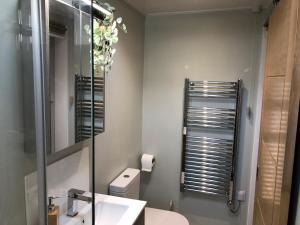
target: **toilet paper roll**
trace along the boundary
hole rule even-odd
[[[152,172],[152,169],[155,163],[155,157],[153,155],[147,154],[143,154],[141,160],[141,166],[142,166],[141,170],[147,172]]]

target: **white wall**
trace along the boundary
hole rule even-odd
[[[116,46],[117,52],[115,56],[112,71],[106,76],[106,92],[105,111],[106,109],[105,121],[106,125],[104,134],[101,134],[96,137],[96,191],[102,193],[107,193],[108,184],[122,171],[127,167],[132,167],[137,168],[139,165],[139,159],[142,147],[141,145],[142,119],[142,81],[143,69],[144,47],[144,17],[121,0],[108,1],[117,9],[116,16],[121,15],[128,28],[127,35],[120,31],[119,43]]]
[[[203,224],[208,225],[242,225],[246,223],[247,209],[247,202],[243,203],[240,211],[236,216],[229,213],[224,200],[198,194],[186,193],[182,194],[179,190],[180,179],[183,107],[183,95],[184,79],[187,77],[193,80],[213,80],[234,81],[242,77],[244,84],[244,92],[240,141],[239,168],[239,189],[248,191],[249,183],[253,133],[253,118],[249,119],[246,115],[247,106],[254,108],[256,96],[258,70],[261,36],[261,30],[258,24],[258,15],[247,11],[234,11],[230,12],[221,12],[202,14],[151,16],[146,18],[145,51],[143,90],[143,152],[156,155],[157,160],[156,166],[150,177],[143,176],[142,198],[148,201],[149,206],[168,209],[170,199],[175,202],[175,209],[187,216],[191,225]]]
[[[262,103],[263,95],[263,91],[264,75],[266,55],[267,45],[267,32],[266,28],[261,28],[263,29],[262,33],[261,48],[260,61],[258,77],[257,81],[256,102],[255,108],[252,110],[255,114],[254,123],[254,128],[253,145],[250,172],[249,185],[249,189],[247,197],[248,201],[247,224],[248,225],[253,225],[253,219],[255,200],[256,185],[257,169],[259,149],[260,126],[261,120]]]

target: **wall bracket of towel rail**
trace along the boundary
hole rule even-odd
[[[183,130],[181,189],[182,192],[189,191],[218,196],[226,198],[227,204],[231,211],[235,211],[236,207],[236,175],[238,147],[240,116],[242,93],[242,81],[233,82],[211,81],[191,81],[186,78],[185,83]]]
[[[92,111],[92,107],[91,92],[92,88],[91,83],[91,77],[75,75],[75,137],[76,143],[82,141],[91,137],[92,131],[91,121]],[[99,134],[104,132],[104,128],[105,100],[104,96],[105,90],[105,81],[104,77],[94,77],[94,131],[95,135]]]

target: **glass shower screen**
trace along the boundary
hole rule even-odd
[[[1,139],[0,164],[0,189],[3,194],[0,203],[0,217],[3,224],[20,225],[48,225],[58,224],[91,225],[95,224],[95,174],[94,169],[95,165],[94,136],[104,131],[104,77],[98,74],[94,77],[93,52],[93,17],[102,15],[92,1],[88,0],[12,0],[3,2],[0,15],[1,23],[0,30],[3,35],[0,45],[1,49],[0,60],[1,70],[0,125]]]
[[[92,26],[92,18],[91,1],[87,0],[49,0],[48,5],[48,14],[46,43],[47,57],[45,88],[46,95],[45,100],[45,123],[47,128],[46,133],[47,151],[47,197],[49,202],[53,204],[52,216],[48,216],[48,224],[51,225],[52,220],[57,220],[57,213],[59,218],[59,225],[63,225],[73,220],[78,220],[78,224],[93,225],[93,208],[94,203],[93,198],[93,141],[93,90],[94,88],[92,64],[92,38],[88,28]]]
[[[20,35],[22,56],[20,64],[23,65],[23,84],[22,89],[24,102],[23,106],[24,128],[24,158],[36,158],[36,163],[25,173],[25,188],[26,222],[22,223],[28,225],[67,224],[71,221],[77,221],[74,225],[83,224],[93,225],[93,166],[93,137],[93,98],[92,39],[88,28],[92,26],[92,18],[91,1],[87,0],[21,0],[18,14],[24,17],[18,19],[20,23]],[[80,127],[80,135],[85,135],[85,139],[78,139],[78,131]],[[85,210],[85,214],[80,213]]]

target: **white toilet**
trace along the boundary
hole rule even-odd
[[[128,198],[135,199],[139,199],[140,179],[140,170],[137,169],[127,168],[124,172],[117,177],[110,185],[109,189],[110,195]],[[182,215],[178,213],[170,211],[158,209],[151,208],[145,207],[145,225],[189,225],[188,220]]]

